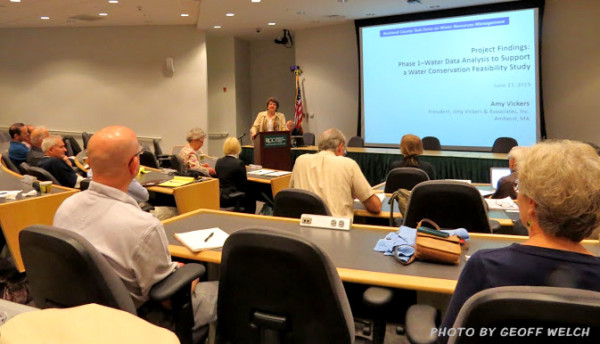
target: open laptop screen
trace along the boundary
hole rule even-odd
[[[510,168],[506,167],[491,167],[490,170],[490,174],[491,186],[494,191],[497,189],[499,180],[503,177],[511,174]]]

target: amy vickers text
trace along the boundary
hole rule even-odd
[[[468,337],[539,337],[590,337],[590,327],[556,327],[552,328],[538,327],[525,327],[477,328],[460,327],[458,328],[431,328],[431,335],[443,337],[465,336]]]

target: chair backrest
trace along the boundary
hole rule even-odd
[[[157,158],[159,157],[157,156],[163,155],[163,153],[162,149],[160,145],[160,141],[157,139],[153,139],[154,153]]]
[[[8,151],[4,151],[3,153],[2,151],[1,157],[2,161],[7,168],[12,171],[19,174],[23,174],[22,173],[18,167],[10,158],[8,154]]]
[[[82,132],[82,138],[84,149],[87,149],[87,146],[90,139],[93,135],[86,132]]]
[[[492,148],[492,153],[509,153],[509,152],[513,147],[518,146],[518,142],[513,138],[509,137],[498,137],[494,142]]]
[[[51,173],[44,169],[40,167],[31,166],[27,163],[23,163],[20,165],[24,168],[25,174],[30,175],[35,177],[40,181],[50,181],[54,184],[57,185],[61,185],[60,183]]]
[[[502,337],[501,329],[515,329],[542,328],[540,333],[534,332],[520,338],[520,342],[549,342],[554,343],[565,342],[565,337],[561,337],[556,334],[560,328],[573,328],[585,329],[590,334],[581,337],[575,342],[596,342],[598,333],[600,333],[600,293],[595,291],[567,288],[532,286],[509,286],[488,289],[481,291],[470,297],[462,307],[454,324],[454,328],[473,328],[478,335],[482,328],[493,328],[497,329],[494,337],[487,336],[485,339],[491,342],[506,341],[507,336]],[[471,337],[463,335],[450,337],[450,343],[481,343],[483,338],[477,335]],[[551,335],[554,330],[555,336]]]
[[[75,156],[72,146],[69,140],[64,140],[64,142],[66,150],[66,155],[70,157],[71,156]]]
[[[308,146],[312,146],[315,145],[315,134],[310,132],[305,132],[303,135],[303,139],[304,145]]]
[[[427,136],[422,138],[423,149],[426,150],[441,150],[441,146],[440,142],[438,138],[433,136]]]
[[[347,144],[347,147],[364,147],[364,140],[362,137],[358,136],[354,136],[350,138]]]
[[[186,173],[187,170],[183,162],[182,158],[178,155],[172,155],[171,158],[171,168],[182,174]]]
[[[298,189],[285,189],[280,191],[274,196],[273,216],[300,218],[302,214],[327,215],[331,215],[330,211],[323,199],[315,193],[306,190]]]
[[[150,167],[154,168],[158,168],[160,167],[158,161],[156,157],[152,152],[145,150],[140,154],[140,163],[141,165]]]
[[[426,172],[418,168],[412,167],[399,167],[391,170],[388,174],[386,180],[386,184],[384,190],[385,193],[392,193],[396,191],[401,188],[411,190],[418,184],[424,181],[430,180]]]
[[[223,248],[220,270],[217,335],[218,342],[231,343],[264,343],[269,335],[277,343],[352,343],[354,335],[354,325],[347,297],[337,271],[326,254],[310,241],[296,235],[275,230],[259,229],[243,229],[230,235]]]
[[[478,190],[472,185],[464,182],[441,180],[424,181],[416,186],[412,190],[403,224],[410,227],[415,228],[417,224],[421,219],[426,218],[430,219],[437,223],[441,228],[465,228],[471,232],[491,233],[491,229],[484,201]]]
[[[132,298],[123,283],[103,256],[84,238],[72,231],[44,225],[33,225],[21,230],[19,237],[20,248],[30,284],[33,298],[37,306],[41,308],[57,307],[61,308],[77,306],[90,303],[95,303],[123,310],[133,314],[137,314]]]
[[[63,140],[68,151],[68,148],[67,143],[71,148],[72,153],[69,153],[69,156],[75,156],[81,152],[81,147],[74,137],[69,135],[63,136]]]

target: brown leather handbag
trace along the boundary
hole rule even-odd
[[[440,231],[440,227],[434,222],[428,219],[423,219],[417,224],[416,251],[416,259],[427,261],[450,264],[458,264],[460,260],[461,251],[460,238],[456,235],[444,237],[438,235],[425,233],[419,230],[422,226],[423,223],[429,223],[436,229],[434,230],[427,228],[430,232]]]

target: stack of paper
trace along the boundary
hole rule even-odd
[[[195,179],[192,177],[176,176],[172,179],[159,184],[159,186],[168,187],[177,187],[188,184],[194,182]]]
[[[247,174],[251,175],[260,176],[269,174],[276,171],[268,169],[259,169],[259,170],[247,172]]]
[[[198,230],[182,233],[175,233],[174,236],[178,240],[184,245],[189,248],[192,252],[196,252],[204,250],[219,248],[223,247],[225,241],[229,235],[218,227],[213,228]]]
[[[517,205],[510,197],[507,197],[503,199],[484,199],[488,205],[489,210],[517,210],[519,209]]]

